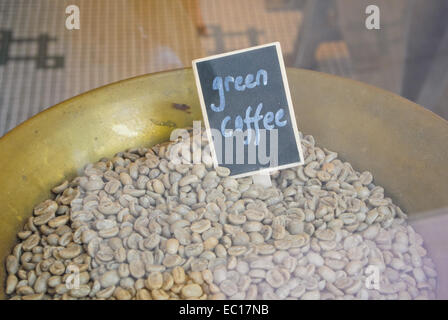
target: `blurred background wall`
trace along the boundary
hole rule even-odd
[[[287,66],[311,69],[356,79],[394,92],[419,103],[443,117],[448,118],[448,40],[447,25],[448,1],[388,0],[365,1],[361,0],[90,0],[0,0],[0,136],[43,109],[78,94],[112,82],[147,73],[191,66],[191,59],[280,40]],[[380,30],[368,30],[365,26],[366,6],[376,4],[380,10]],[[64,26],[68,15],[65,11],[70,4],[80,8],[80,30],[69,30]]]

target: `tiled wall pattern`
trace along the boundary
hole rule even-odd
[[[185,0],[33,0],[0,0],[0,46],[7,46],[7,56],[0,68],[0,136],[40,111],[61,101],[91,89],[116,81],[147,73],[190,66],[192,59],[206,55],[273,41],[281,41],[286,53],[292,49],[291,45],[297,35],[301,16],[300,10],[267,12],[264,1],[254,0],[243,1],[235,0],[222,1],[212,0],[197,1],[200,10],[208,13],[202,16],[207,28],[205,36],[197,32],[195,17],[192,13],[195,1]],[[66,30],[65,25],[65,9],[71,3],[81,8],[81,30]],[[39,59],[55,64],[57,57],[59,64],[43,66],[36,65]],[[49,37],[51,41],[45,42],[44,37]],[[28,57],[19,61],[19,57]]]
[[[0,67],[0,135],[9,130],[46,107],[66,98],[64,85],[65,77],[65,47],[62,39],[64,16],[52,14],[52,7],[58,1],[0,1],[0,25],[1,37],[0,49],[8,54],[2,56],[3,63]],[[43,63],[38,64],[39,57],[42,62],[52,63],[50,56],[62,57],[62,65],[47,66]],[[47,49],[47,56],[42,52]],[[41,52],[39,56],[39,46]]]

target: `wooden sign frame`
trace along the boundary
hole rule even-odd
[[[205,126],[213,161],[215,168],[219,166],[216,156],[215,147],[212,138],[210,123],[208,118],[207,107],[205,103],[197,67],[197,63],[217,59],[228,56],[251,51],[263,48],[275,46],[279,64],[287,102],[288,106],[288,110],[290,115],[291,123],[299,156],[301,161],[296,162],[273,167],[269,167],[261,169],[249,171],[241,174],[231,175],[234,178],[239,178],[257,174],[266,175],[273,171],[289,168],[304,164],[304,160],[297,123],[291,97],[287,76],[280,44],[279,42],[275,42],[266,44],[220,54],[210,56],[193,60],[192,65],[199,98]]]

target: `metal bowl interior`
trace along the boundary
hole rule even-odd
[[[141,76],[96,89],[61,103],[37,115],[16,128],[0,139],[0,241],[0,296],[4,298],[3,285],[5,278],[4,261],[16,240],[15,235],[32,212],[34,206],[51,195],[49,189],[68,178],[73,178],[86,164],[131,147],[150,146],[168,139],[171,131],[177,127],[191,126],[192,121],[202,118],[196,89],[191,68]],[[384,187],[387,194],[412,217],[426,211],[448,206],[448,172],[447,168],[448,150],[448,123],[440,117],[409,101],[391,93],[354,81],[306,70],[288,69],[288,78],[299,129],[306,134],[313,134],[318,144],[338,152],[341,158],[350,162],[357,171],[372,171],[376,183]],[[187,104],[191,109],[181,110],[173,107],[173,103]],[[441,273],[438,281],[448,283]]]

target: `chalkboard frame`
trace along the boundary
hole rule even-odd
[[[295,167],[304,164],[304,159],[297,123],[291,96],[282,53],[280,42],[273,42],[265,44],[243,49],[227,52],[193,60],[192,65],[202,113],[203,115],[207,137],[209,141],[213,164],[215,168],[219,166],[212,137],[210,125],[208,118],[207,107],[204,98],[200,79],[197,67],[197,63],[217,59],[228,56],[247,52],[263,48],[275,46],[285,92],[292,127],[299,157],[301,161],[290,163],[278,166],[249,171],[240,174],[230,175],[234,178],[240,178],[250,176],[256,174],[264,175],[270,172]]]

